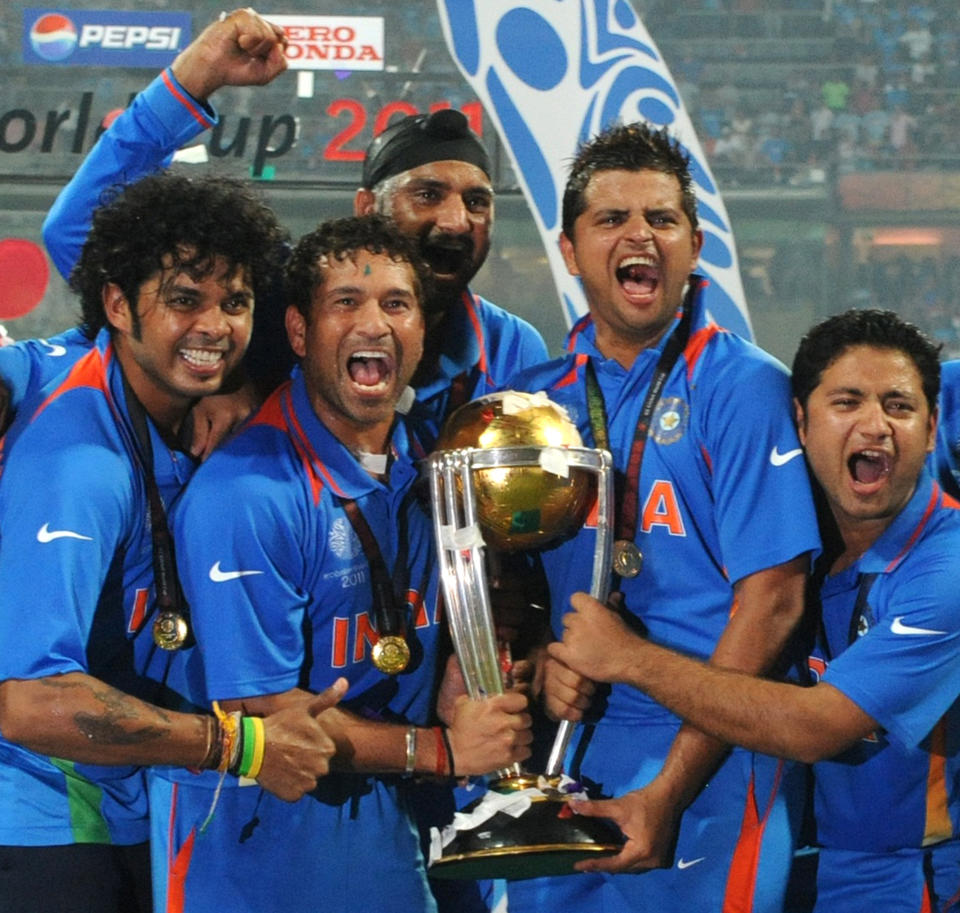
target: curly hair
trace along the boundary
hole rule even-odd
[[[167,267],[186,272],[196,281],[211,274],[217,258],[222,258],[231,272],[239,268],[246,272],[256,296],[263,292],[281,268],[285,256],[287,235],[270,208],[241,181],[222,177],[205,176],[196,179],[169,172],[159,172],[126,186],[118,185],[106,193],[103,204],[94,212],[91,229],[70,278],[70,286],[81,298],[83,329],[91,337],[107,323],[101,295],[104,284],[114,282],[133,305],[143,283]]]
[[[562,231],[568,238],[572,238],[575,220],[587,207],[586,190],[592,176],[597,172],[614,170],[635,171],[651,170],[675,176],[681,188],[682,207],[694,231],[698,228],[697,205],[690,168],[690,158],[678,140],[674,139],[665,128],[657,130],[642,122],[628,124],[614,124],[580,147],[574,159],[564,192],[562,206]]]
[[[805,408],[810,395],[820,382],[824,371],[849,348],[860,345],[898,351],[910,358],[919,372],[925,397],[931,410],[936,408],[940,387],[939,347],[914,325],[905,321],[892,311],[873,309],[852,309],[828,318],[816,325],[802,338],[793,362],[791,379],[793,396]]]
[[[431,293],[432,273],[420,254],[415,240],[403,235],[391,220],[381,215],[371,214],[326,221],[299,240],[286,266],[285,279],[285,299],[287,304],[295,306],[304,317],[308,319],[314,294],[324,281],[324,260],[330,258],[341,262],[354,256],[358,251],[365,250],[373,254],[382,254],[394,260],[410,263],[414,273],[415,291],[421,304]]]

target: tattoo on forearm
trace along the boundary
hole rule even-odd
[[[99,683],[99,688],[89,682],[57,678],[41,680],[50,687],[63,689],[74,688],[85,688],[91,698],[86,707],[73,713],[73,720],[79,731],[91,742],[104,745],[122,745],[141,744],[166,738],[170,732],[161,725],[170,723],[170,717],[160,708],[150,705],[148,714],[155,719],[143,719],[142,703],[119,690]],[[101,704],[104,712],[97,713],[92,705]]]
[[[97,717],[84,713],[77,713],[74,717],[74,721],[81,733],[94,743],[106,745],[122,745],[141,744],[165,738],[168,733],[154,726],[145,726],[136,730],[131,730],[118,721],[117,717],[110,715]],[[123,715],[122,718],[131,719],[131,715]]]

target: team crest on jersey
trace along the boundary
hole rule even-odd
[[[351,560],[361,553],[362,547],[358,537],[347,519],[343,517],[337,517],[333,522],[329,535],[329,545],[334,554],[342,560]]]
[[[652,421],[652,435],[657,444],[666,445],[674,443],[684,435],[687,427],[689,415],[689,406],[680,397],[665,397],[660,400],[656,408]]]

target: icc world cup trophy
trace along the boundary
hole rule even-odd
[[[589,514],[595,514],[596,535],[592,579],[583,587],[603,602],[609,593],[612,544],[613,493],[611,459],[607,451],[583,447],[579,433],[563,409],[541,393],[531,394],[509,391],[483,397],[457,409],[446,423],[429,465],[434,522],[447,620],[470,698],[477,699],[504,692],[504,682],[484,561],[485,547],[508,552],[544,548],[578,532]],[[559,769],[574,726],[564,721],[557,733],[544,774],[524,773],[518,766],[498,773],[485,795],[457,814],[452,825],[432,835],[430,874],[435,877],[512,879],[571,873],[577,860],[619,852],[623,837],[608,821],[571,815],[565,801],[577,787]]]

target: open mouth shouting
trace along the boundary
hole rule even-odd
[[[361,396],[379,396],[391,389],[391,384],[396,372],[395,359],[384,351],[376,350],[359,350],[348,357],[347,370],[354,387]]]
[[[616,278],[627,295],[631,297],[648,297],[655,293],[660,283],[660,273],[657,264],[651,257],[633,255],[621,260],[616,270]]]
[[[847,465],[856,490],[866,493],[871,492],[879,488],[892,471],[892,458],[890,454],[879,450],[871,449],[864,449],[853,454],[848,458]]]
[[[458,276],[468,270],[472,262],[473,246],[469,239],[453,237],[443,237],[432,239],[427,239],[421,245],[421,253],[435,276],[440,277]]]

